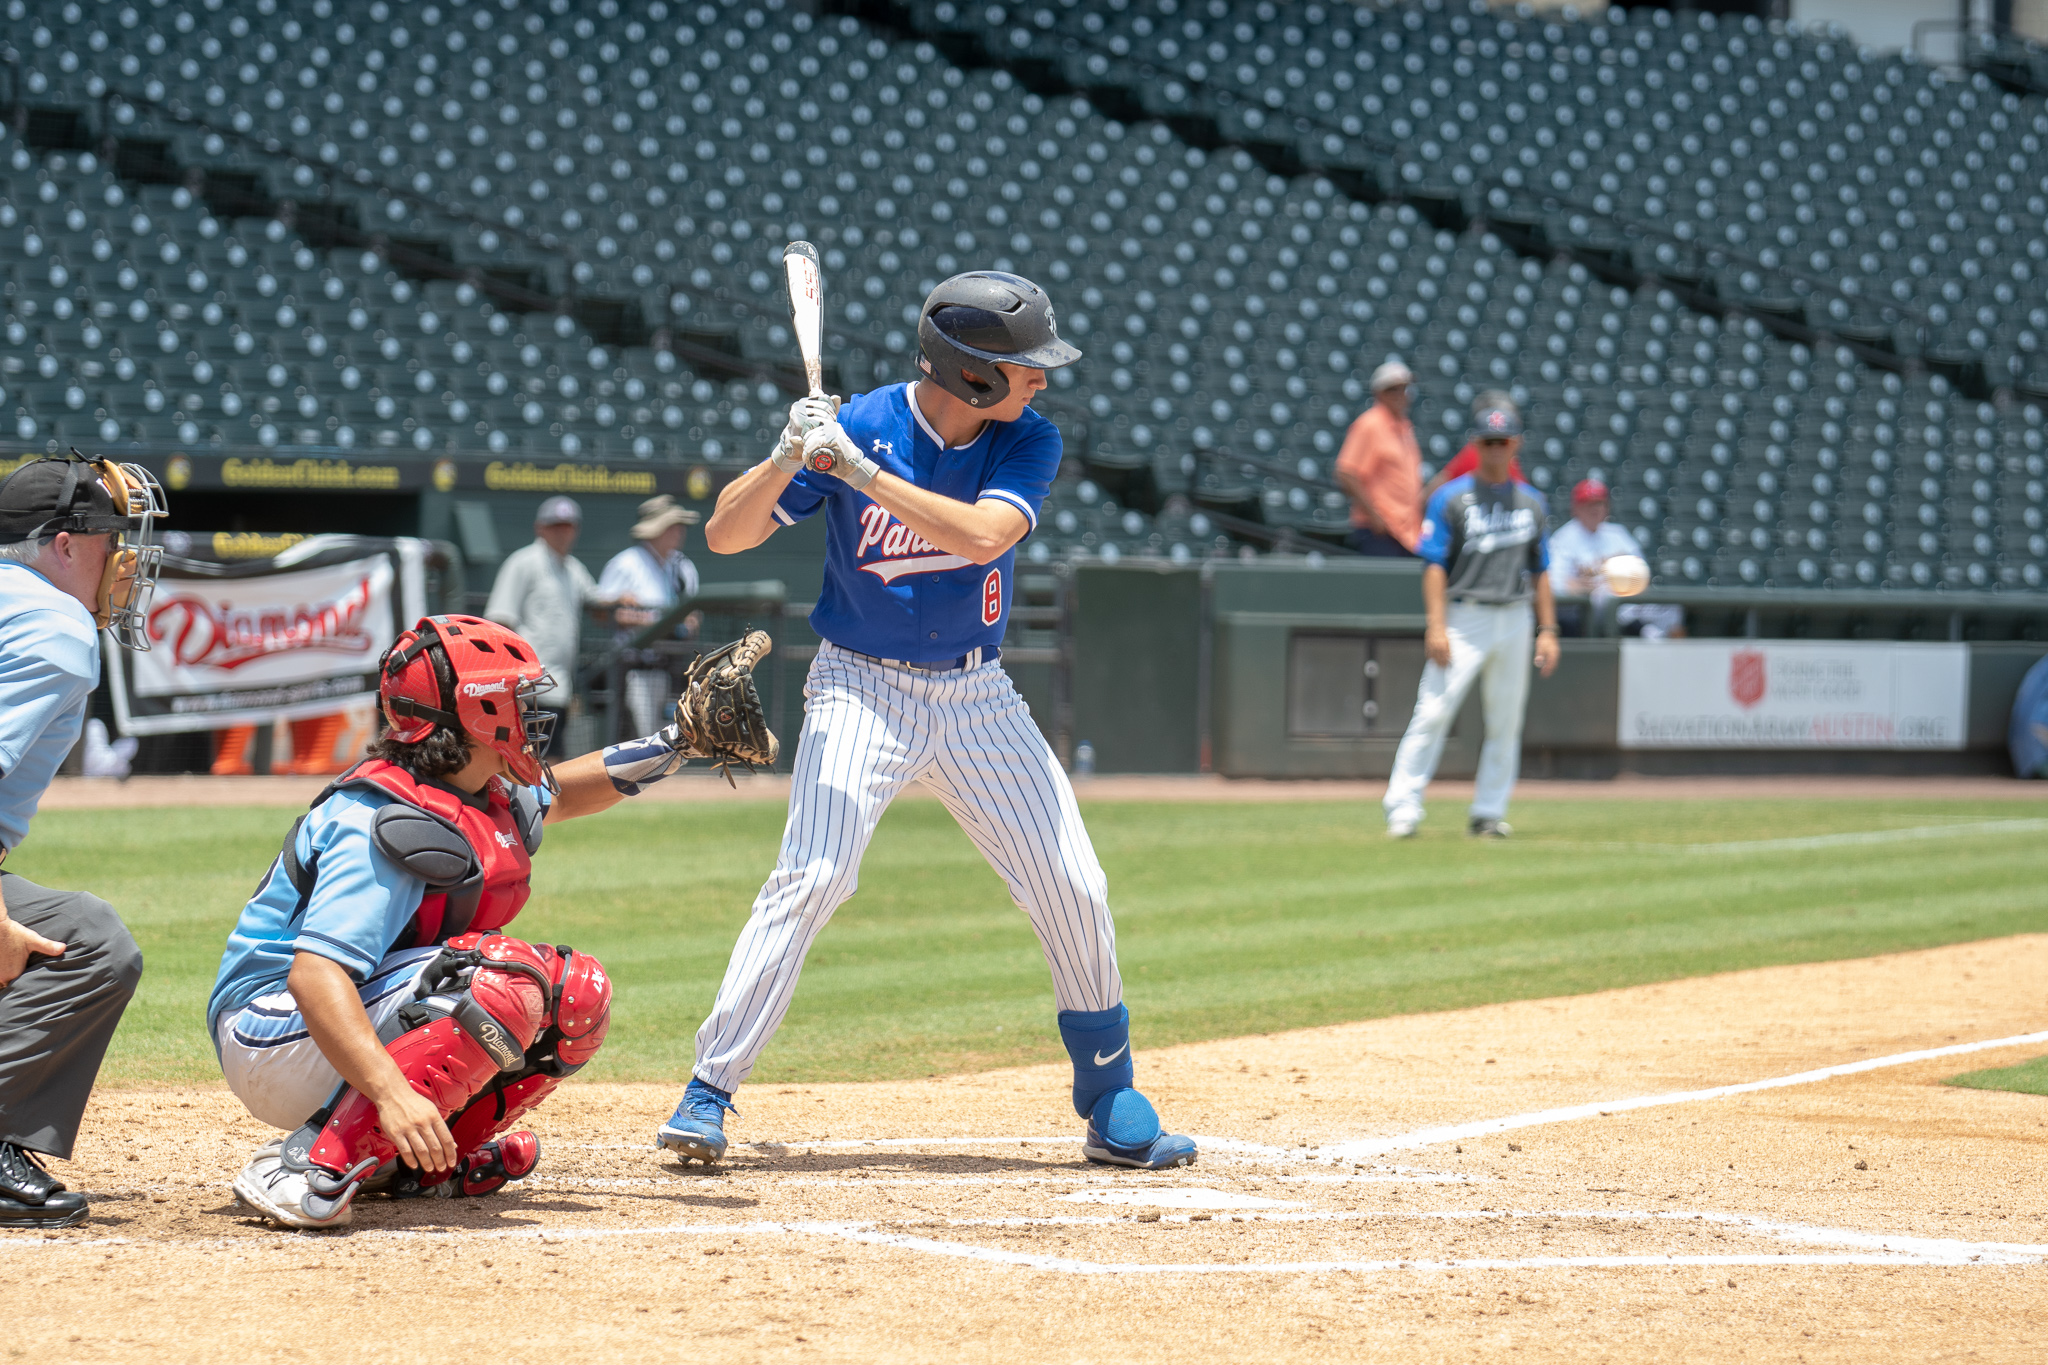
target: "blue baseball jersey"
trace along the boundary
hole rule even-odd
[[[1445,570],[1447,593],[1451,599],[1492,604],[1526,601],[1532,594],[1535,577],[1548,569],[1549,559],[1544,531],[1547,507],[1540,493],[1516,479],[1496,485],[1482,482],[1474,473],[1445,482],[1428,501],[1417,556]]]
[[[90,697],[100,678],[100,639],[90,611],[25,564],[0,560],[0,851],[20,845],[41,797],[82,732]]]
[[[1013,592],[1014,547],[985,566],[943,551],[917,535],[874,501],[833,475],[804,470],[784,490],[773,514],[785,526],[823,511],[828,519],[824,585],[810,622],[820,636],[846,649],[877,657],[924,661],[953,658],[1002,641]],[[995,498],[1017,508],[1034,528],[1060,461],[1063,443],[1055,424],[1029,408],[1014,422],[986,424],[973,441],[946,449],[911,398],[911,385],[899,384],[856,396],[844,404],[837,418],[849,437],[883,469],[929,491],[967,503]]]
[[[351,788],[334,794],[310,811],[296,831],[294,848],[302,866],[318,869],[311,892],[302,898],[283,869],[281,856],[272,863],[229,936],[207,1011],[208,1036],[218,1039],[220,1019],[259,996],[284,989],[296,954],[303,951],[338,963],[358,985],[368,980],[407,929],[425,896],[425,884],[382,853],[371,837],[375,813],[397,799],[384,791]],[[544,808],[551,798],[544,788],[530,788]]]

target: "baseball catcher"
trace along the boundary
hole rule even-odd
[[[478,617],[428,616],[400,636],[379,664],[380,702],[389,727],[362,761],[325,789],[296,823],[230,937],[207,1014],[228,1086],[255,1116],[288,1134],[259,1148],[233,1183],[237,1202],[288,1228],[325,1228],[347,1223],[359,1195],[480,1197],[533,1172],[539,1145],[517,1122],[597,1052],[608,1030],[611,986],[599,962],[570,948],[527,943],[505,932],[530,895],[529,873],[546,825],[604,810],[699,757],[770,762],[777,746],[761,719],[748,670],[766,646],[730,645],[709,668],[699,702],[686,695],[663,731],[551,767],[543,761],[554,717],[536,703],[554,684],[529,644],[512,630]]]

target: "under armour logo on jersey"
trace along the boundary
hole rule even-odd
[[[893,442],[877,439],[871,443],[871,453],[875,455],[893,454]]]
[[[966,566],[971,562],[965,557],[944,552],[895,518],[882,505],[870,503],[860,514],[862,531],[855,552],[856,560],[865,558],[871,550],[879,550],[876,562],[860,564],[860,569],[888,582],[907,574],[938,572]]]

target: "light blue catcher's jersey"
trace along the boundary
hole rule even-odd
[[[872,656],[926,662],[953,658],[1002,641],[1013,594],[1014,548],[983,566],[929,544],[868,497],[832,475],[804,470],[784,490],[773,514],[785,526],[824,510],[828,520],[824,586],[810,622],[822,637],[844,648]],[[1033,527],[1061,460],[1062,440],[1054,423],[1028,408],[1012,423],[988,423],[968,445],[945,449],[910,397],[910,385],[899,383],[845,402],[837,418],[851,439],[883,469],[932,492],[967,503],[996,498],[1018,509]]]

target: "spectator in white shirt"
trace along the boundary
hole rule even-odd
[[[537,699],[542,708],[556,713],[555,749],[558,756],[563,752],[563,725],[575,687],[582,618],[586,612],[609,605],[584,565],[570,554],[580,530],[581,511],[574,499],[559,495],[545,500],[536,514],[534,543],[510,554],[502,564],[489,597],[484,616],[518,632],[532,644],[556,685]]]
[[[1560,623],[1570,635],[1583,635],[1611,595],[1602,570],[1608,558],[1623,555],[1641,556],[1639,544],[1625,528],[1608,520],[1610,490],[1597,479],[1585,479],[1572,489],[1572,517],[1549,537],[1550,575],[1554,595],[1567,601],[1560,604]],[[1586,600],[1584,608],[1570,598]]]
[[[623,630],[618,638],[623,642],[641,627],[653,624],[679,600],[696,596],[699,584],[698,570],[682,552],[688,527],[699,522],[701,514],[678,505],[671,495],[662,494],[640,503],[639,519],[630,531],[635,542],[607,563],[598,582],[598,595],[620,603],[614,617]],[[664,726],[675,693],[668,670],[659,666],[660,656],[650,651],[634,651],[625,660],[630,666],[626,674],[626,705],[638,733],[652,733]],[[693,635],[701,616],[693,612],[677,629],[679,639]]]

